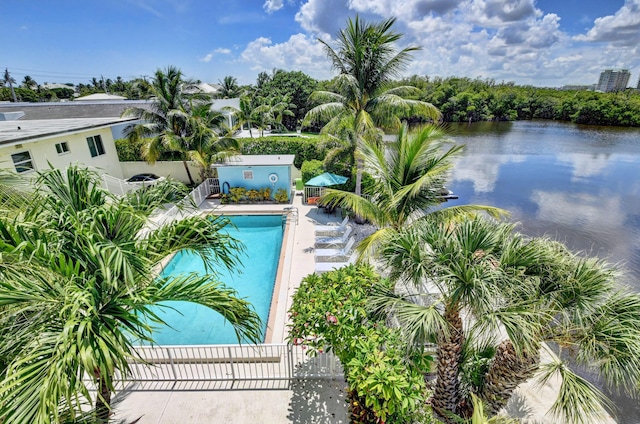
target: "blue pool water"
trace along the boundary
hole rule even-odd
[[[282,242],[283,230],[281,215],[253,216],[227,216],[236,227],[228,226],[225,230],[228,234],[242,242],[245,248],[244,252],[240,254],[241,265],[235,271],[220,270],[218,279],[237,291],[239,297],[244,298],[250,302],[262,320],[264,335],[268,318]],[[156,329],[152,335],[158,345],[234,344],[238,341],[232,326],[226,322],[219,314],[203,306],[187,302],[165,302],[171,308],[162,308],[158,314],[169,326]],[[176,254],[163,270],[162,276],[177,275],[190,272],[205,273],[204,264],[198,256],[183,251]]]

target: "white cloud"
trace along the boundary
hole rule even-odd
[[[227,55],[231,54],[231,50],[227,48],[225,48],[219,47],[221,48],[217,48],[200,59],[199,60],[206,63],[210,62],[213,58],[214,56],[219,55]]]
[[[326,40],[343,28],[348,16],[350,15],[350,8],[347,1],[342,0],[309,0],[301,6],[295,17],[296,22],[298,22],[304,30],[318,37]]]
[[[585,44],[579,44],[562,29],[562,17],[553,13],[545,13],[534,0],[303,0],[294,18],[307,36],[298,33],[279,45],[266,38],[259,38],[245,47],[240,60],[252,64],[254,69],[269,70],[275,67],[290,69],[296,66],[315,77],[330,77],[329,70],[330,63],[315,41],[317,37],[332,44],[334,35],[344,27],[348,18],[358,14],[369,22],[376,22],[393,15],[397,20],[394,30],[405,34],[398,47],[413,45],[422,47],[421,51],[415,52],[407,75],[416,74],[434,76],[460,76],[490,78],[526,84],[553,86],[595,83],[602,69],[614,67],[632,68],[640,66],[640,41],[629,47],[620,47],[623,43],[640,35],[640,12],[640,0],[628,0],[624,7],[614,16],[599,18],[584,39],[605,41],[606,27],[611,30],[610,39],[616,30],[630,37],[611,42],[596,51]],[[263,5],[273,8],[285,4],[285,0],[268,0]],[[282,52],[295,56],[283,59]]]
[[[625,46],[632,46],[637,45],[640,41],[640,0],[626,0],[625,4],[614,14],[598,18],[594,22],[594,26],[585,34],[575,36],[574,39],[578,41],[597,42],[610,42],[616,45]]]
[[[265,0],[264,4],[263,5],[263,9],[269,14],[281,9],[284,5],[284,4],[283,0]]]
[[[303,34],[294,34],[285,43],[274,44],[269,38],[261,37],[249,43],[245,49],[240,55],[239,61],[250,65],[252,70],[257,72],[264,71],[269,71],[275,68],[286,70],[300,70],[315,78],[322,79],[330,79],[330,64],[321,45],[314,39]]]
[[[496,184],[498,180],[501,168],[503,164],[524,162],[526,155],[501,155],[497,157],[495,155],[477,154],[471,153],[472,148],[467,150],[466,154],[455,159],[451,177],[451,181],[472,181],[475,193],[485,193],[494,191]]]

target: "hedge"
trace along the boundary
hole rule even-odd
[[[239,139],[242,143],[241,154],[246,155],[260,155],[295,154],[294,164],[299,170],[302,166],[302,163],[307,160],[323,160],[327,151],[325,144],[320,142],[318,137],[304,137],[270,136],[268,137]],[[118,157],[120,161],[143,161],[141,154],[141,148],[145,140],[141,140],[136,142],[131,142],[126,139],[120,139],[115,141]],[[182,160],[181,155],[177,154],[165,153],[160,160]]]

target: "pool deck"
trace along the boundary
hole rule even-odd
[[[114,421],[119,424],[189,424],[212,423],[238,424],[255,423],[284,424],[294,423],[311,424],[348,424],[347,411],[344,393],[345,383],[340,381],[313,380],[290,385],[286,382],[250,382],[235,384],[233,389],[224,388],[224,383],[204,387],[202,383],[196,383],[165,387],[161,384],[140,386],[131,385],[116,395],[113,402],[114,410]],[[285,235],[286,251],[281,269],[283,289],[274,300],[277,304],[275,316],[272,320],[270,342],[277,343],[283,341],[285,337],[287,314],[294,293],[304,277],[315,270],[314,244],[314,226],[332,221],[337,222],[341,220],[340,215],[327,215],[314,205],[302,204],[302,196],[294,197],[293,205],[216,205],[208,203],[202,205],[201,210],[209,212],[235,214],[268,213],[282,213],[285,207],[297,207],[299,217],[297,225],[291,225],[289,233]],[[560,382],[555,380],[541,387],[531,381],[519,387],[507,407],[509,415],[529,424],[557,423],[556,419],[546,414],[556,399]],[[616,424],[613,418],[604,413],[596,424]]]
[[[345,382],[320,380],[296,383],[291,386],[285,382],[252,382],[237,386],[233,390],[210,388],[204,389],[195,383],[183,385],[178,389],[171,387],[131,385],[114,397],[114,421],[123,424],[183,424],[216,423],[237,424],[267,422],[271,424],[300,423],[348,423],[344,392]],[[284,241],[285,251],[281,259],[281,291],[274,298],[275,315],[270,321],[268,341],[275,343],[285,341],[287,312],[291,304],[292,296],[304,277],[313,272],[315,268],[314,246],[315,242],[314,225],[341,221],[340,215],[328,215],[314,205],[302,204],[302,196],[296,194],[292,205],[217,205],[212,202],[206,202],[199,208],[204,211],[224,214],[282,213],[285,207],[295,206],[298,210],[298,223],[290,225]]]

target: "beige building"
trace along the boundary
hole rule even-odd
[[[123,178],[123,172],[117,156],[112,128],[120,127],[132,119],[110,118],[70,118],[72,119],[22,120],[0,121],[0,168],[28,175],[51,166],[62,169],[71,164],[77,163],[94,168],[118,178]]]

